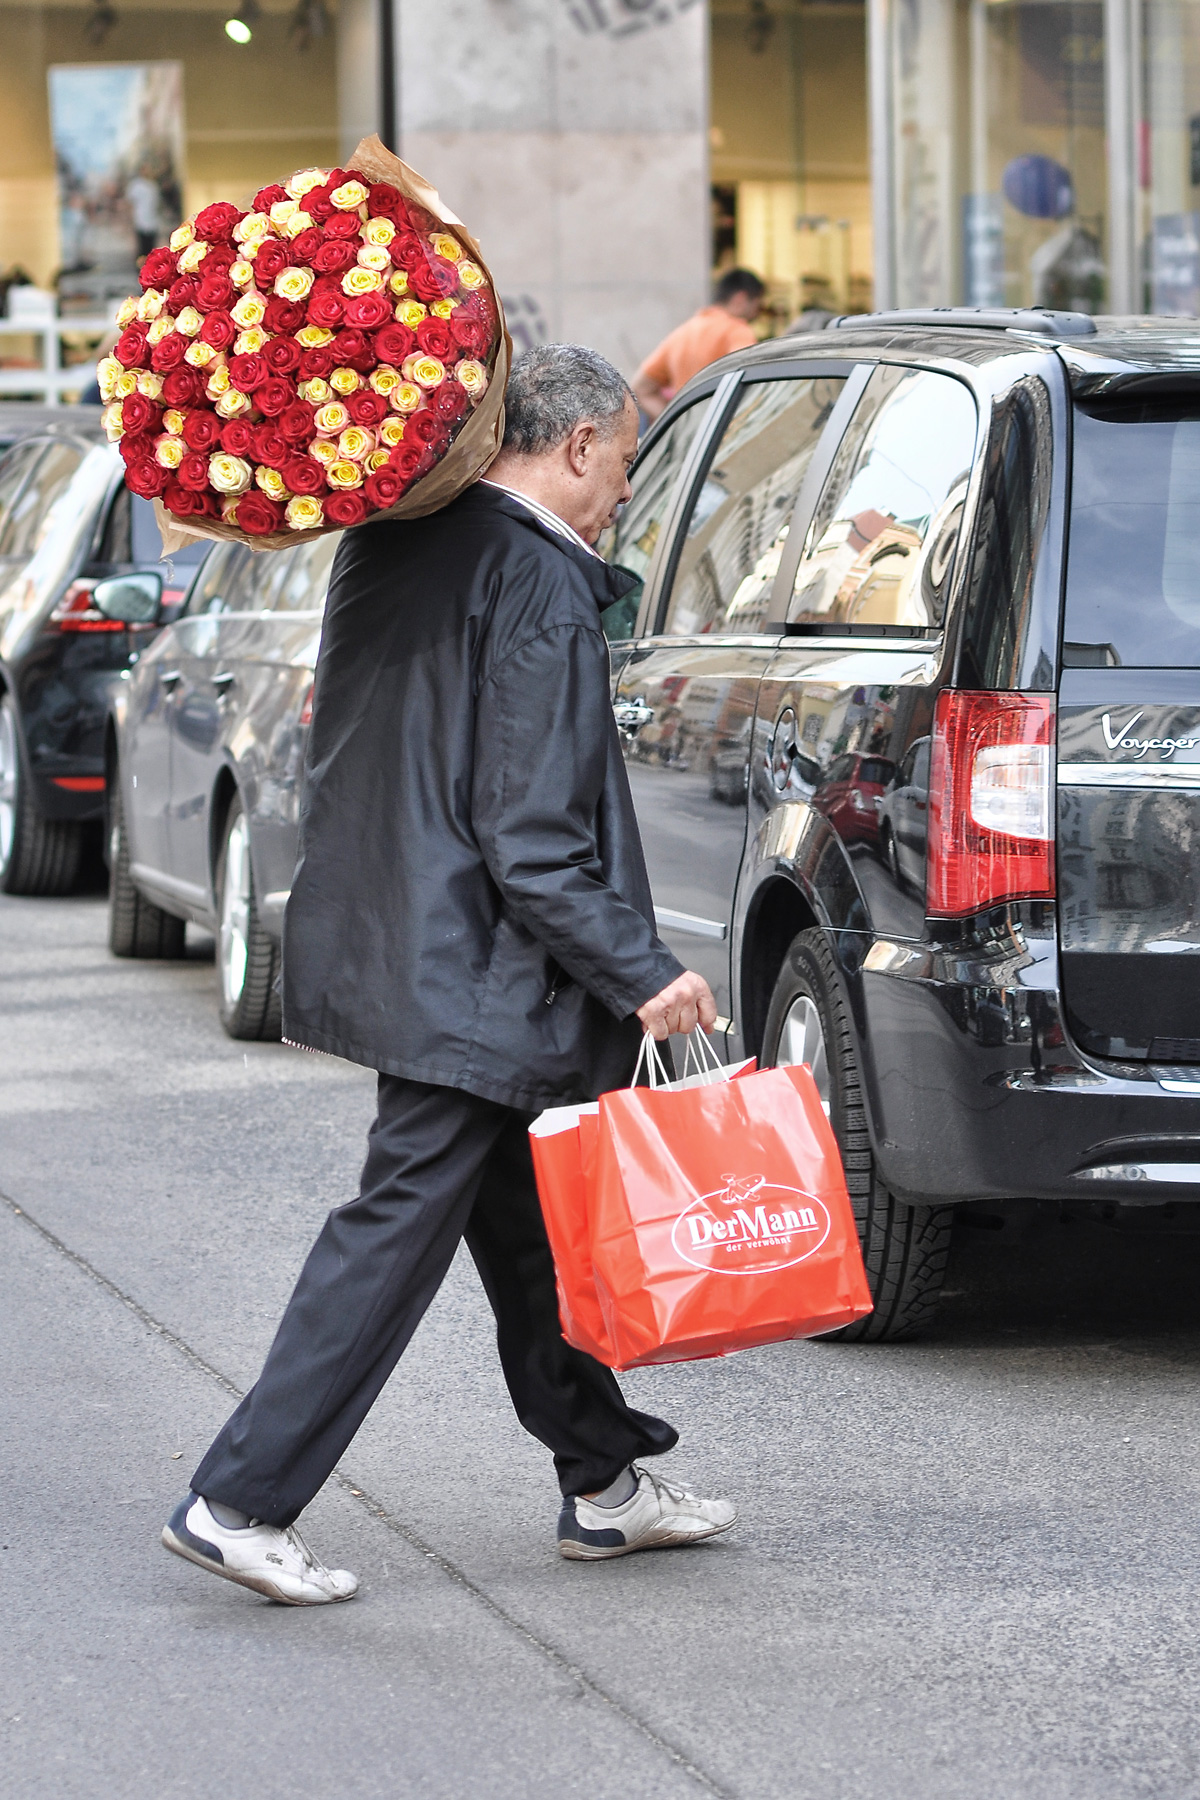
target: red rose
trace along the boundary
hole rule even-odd
[[[418,299],[428,303],[452,295],[458,286],[457,271],[452,263],[441,257],[431,256],[426,264],[409,270],[409,287]]]
[[[279,468],[286,485],[293,494],[314,496],[322,492],[326,485],[323,469],[313,458],[301,456],[290,456]]]
[[[243,457],[250,452],[253,440],[253,428],[245,419],[234,419],[225,422],[220,433],[220,442],[223,450],[231,455]]]
[[[289,447],[275,425],[268,420],[253,429],[252,452],[255,462],[279,470],[290,455]]]
[[[447,322],[453,341],[467,356],[479,358],[485,355],[490,345],[490,333],[482,320],[466,314],[459,307]]]
[[[336,211],[325,223],[324,232],[327,240],[358,240],[360,233],[361,223],[357,212]]]
[[[390,463],[376,471],[365,480],[362,491],[371,505],[380,510],[385,510],[397,502],[405,490],[406,481]]]
[[[479,289],[468,295],[454,316],[460,315],[482,321],[489,331],[495,326],[497,316],[494,302],[491,295]]]
[[[338,238],[328,238],[323,240],[311,257],[311,266],[320,273],[338,273],[347,270],[355,264],[357,259],[357,251],[355,245]],[[330,220],[331,225],[337,221]]]
[[[345,316],[348,325],[358,330],[370,330],[383,325],[392,317],[392,308],[382,293],[376,291],[349,298],[346,303]]]
[[[255,353],[236,354],[230,361],[229,368],[231,383],[242,392],[251,393],[266,381],[268,374],[267,364],[261,354]]]
[[[446,363],[454,356],[456,347],[454,338],[446,321],[436,317],[428,317],[420,322],[417,328],[416,337],[418,348],[425,353]]]
[[[177,272],[176,254],[168,248],[161,247],[151,250],[142,263],[138,278],[143,289],[161,286],[170,282]]]
[[[208,314],[201,327],[200,338],[212,348],[219,351],[226,349],[234,340],[237,335],[237,328],[230,314],[222,309]]]
[[[331,348],[315,347],[303,350],[300,358],[299,373],[302,379],[307,380],[315,378],[324,379],[330,374],[336,363],[336,358]]]
[[[290,259],[288,251],[284,244],[276,239],[269,239],[263,242],[253,262],[255,281],[260,290],[268,290],[273,284],[277,276],[289,265]]]
[[[410,201],[406,204],[411,228],[414,232],[425,233],[443,229],[442,225],[425,209]]]
[[[194,499],[197,497],[179,484],[178,479],[167,483],[162,496],[164,505],[176,517],[187,517],[191,515]]]
[[[162,396],[165,403],[173,407],[185,407],[194,404],[200,397],[204,383],[199,373],[189,367],[182,366],[168,373],[163,381]]]
[[[268,367],[273,374],[282,376],[293,372],[299,367],[301,360],[301,348],[291,337],[281,335],[271,339],[265,344],[261,353]]]
[[[407,357],[414,352],[416,344],[415,334],[409,327],[399,322],[395,322],[384,327],[376,333],[373,341],[376,354],[380,361],[399,368]]]
[[[357,369],[361,372],[366,372],[375,366],[376,358],[373,347],[362,332],[351,329],[344,329],[335,336],[333,347],[341,362]]]
[[[215,413],[204,410],[198,410],[187,414],[181,434],[189,450],[197,452],[209,452],[214,448],[220,437],[221,422]]]
[[[345,312],[345,301],[341,293],[313,292],[310,297],[307,312],[308,322],[326,329],[332,329],[342,322]]]
[[[429,403],[437,417],[450,424],[457,420],[466,412],[470,399],[460,382],[449,380],[443,382],[431,394]]]
[[[118,443],[118,452],[127,468],[153,456],[149,442],[144,438],[125,435]]]
[[[125,398],[122,405],[122,423],[125,433],[130,436],[136,436],[146,431],[158,421],[158,411],[154,404],[146,397],[140,394],[132,394]]]
[[[362,523],[367,515],[367,504],[360,491],[340,491],[329,494],[323,503],[325,516],[328,521],[342,527],[351,527]]]
[[[369,215],[373,217],[385,217],[395,220],[398,208],[402,203],[402,197],[398,189],[386,183],[372,183],[367,203]]]
[[[305,445],[315,434],[314,409],[306,403],[298,400],[287,407],[278,420],[278,428],[287,442],[294,445]]]
[[[277,184],[271,184],[258,191],[254,197],[253,210],[264,213],[269,213],[271,206],[289,197],[284,186]]]
[[[176,474],[177,483],[184,489],[191,492],[202,492],[208,487],[208,456],[196,450],[184,454]]]
[[[122,333],[114,349],[114,354],[126,369],[139,366],[143,363],[147,342],[147,325],[140,323],[128,326]]]
[[[276,295],[267,301],[263,322],[266,329],[273,333],[290,334],[298,330],[303,326],[306,316],[306,308],[304,302],[289,302]]]
[[[427,446],[436,451],[445,447],[449,440],[449,431],[446,422],[427,406],[423,406],[408,419],[405,426],[405,441]]]
[[[369,390],[363,390],[351,397],[347,403],[349,414],[354,423],[363,427],[372,428],[379,424],[388,412],[388,402],[384,397]]]
[[[292,260],[300,264],[307,264],[311,262],[312,257],[324,240],[320,231],[313,227],[302,232],[291,241],[291,252]]]
[[[151,368],[157,372],[166,374],[182,364],[191,341],[177,331],[171,331],[154,346],[150,354]]]
[[[391,452],[386,466],[393,470],[407,486],[417,475],[427,454],[426,447],[414,441],[410,442],[406,440],[397,445]]]
[[[394,238],[388,250],[394,265],[409,270],[424,265],[430,254],[428,246],[417,235],[410,233],[403,233]]]
[[[268,417],[275,418],[282,414],[297,398],[291,382],[280,376],[272,376],[261,384],[255,393],[255,402],[260,411]]]
[[[260,492],[250,490],[240,497],[237,504],[236,524],[239,528],[253,535],[266,535],[280,529],[284,521],[283,508]]]
[[[235,261],[241,260],[241,248],[231,243],[218,243],[210,246],[203,263],[203,273],[210,276],[216,273],[227,273]]]
[[[151,458],[144,458],[126,468],[125,483],[131,492],[145,499],[151,499],[162,494],[168,480],[168,471]]]
[[[199,285],[197,278],[191,275],[178,277],[169,287],[167,297],[168,310],[174,315],[179,313],[184,307],[195,303]]]
[[[232,283],[223,271],[215,270],[202,278],[198,285],[196,304],[199,310],[206,312],[227,308],[234,302],[235,290]]]
[[[316,223],[320,224],[328,219],[334,211],[330,197],[331,187],[327,185],[311,190],[304,196],[303,208]]]
[[[231,239],[234,226],[245,216],[239,208],[227,202],[218,202],[202,209],[195,217],[194,230],[196,238],[213,244]]]

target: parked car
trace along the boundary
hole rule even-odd
[[[280,1004],[276,989],[282,921],[296,859],[300,787],[316,656],[329,573],[339,536],[331,533],[287,550],[257,555],[238,543],[216,543],[193,578],[179,615],[115,685],[108,722],[106,764],[109,801],[110,947],[119,957],[178,956],[182,953],[188,919],[216,933],[220,1020],[233,1038],[279,1038]]]
[[[98,409],[71,409],[92,419],[25,436],[0,457],[0,891],[50,895],[69,891],[77,876],[89,832],[99,844],[104,806],[104,732],[110,682],[142,649],[178,600],[202,546],[161,563],[161,539],[150,504],[128,494],[121,457],[102,438]]]
[[[683,960],[709,978],[728,1026],[729,1056],[812,1064],[842,1149],[877,1309],[851,1336],[899,1338],[929,1319],[942,1279],[953,1209],[963,1202],[1037,1198],[1122,1205],[1194,1199],[1200,1191],[1200,467],[1200,327],[1189,321],[1098,322],[1076,314],[942,309],[845,319],[820,335],[770,341],[714,365],[680,392],[641,448],[628,507],[602,548],[643,578],[640,593],[609,614],[616,714],[639,815],[661,932]],[[871,855],[873,813],[884,835]]]

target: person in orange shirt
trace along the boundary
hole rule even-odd
[[[762,280],[749,269],[733,268],[717,281],[712,304],[703,308],[669,334],[642,364],[632,386],[645,417],[652,421],[661,414],[675,394],[696,372],[735,350],[748,347],[758,341],[752,322],[759,315],[766,289]]]

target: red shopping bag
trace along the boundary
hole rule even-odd
[[[540,1200],[555,1265],[561,1325],[566,1341],[612,1367],[615,1354],[600,1307],[592,1271],[589,1232],[588,1182],[594,1175],[599,1105],[594,1103],[554,1108],[542,1113],[530,1127],[530,1142]]]

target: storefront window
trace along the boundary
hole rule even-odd
[[[1144,0],[1141,8],[1143,73],[1138,179],[1144,308],[1155,313],[1196,315],[1200,310],[1200,122],[1200,6],[1179,0]]]

